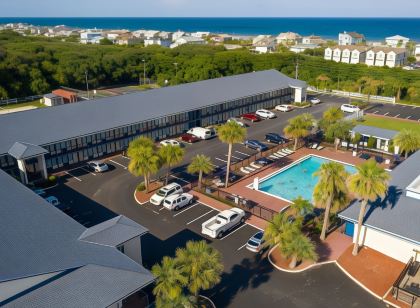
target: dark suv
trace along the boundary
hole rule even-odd
[[[286,142],[286,139],[280,135],[276,133],[269,133],[265,135],[265,139],[266,141],[271,143],[282,144]]]

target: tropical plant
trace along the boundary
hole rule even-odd
[[[358,166],[356,166],[357,172],[348,178],[348,190],[352,193],[359,199],[361,199],[360,206],[360,210],[358,218],[358,222],[357,235],[352,254],[357,256],[359,248],[360,235],[366,210],[367,205],[369,201],[374,202],[378,197],[383,198],[387,190],[390,174],[378,165],[375,160],[371,159],[366,162]]]
[[[304,260],[311,260],[316,261],[318,258],[315,248],[315,244],[307,237],[301,232],[299,232],[288,238],[282,246],[281,249],[282,254],[288,259],[291,259],[289,266],[291,269],[295,268],[298,263]]]
[[[207,290],[211,288],[215,285],[220,282],[223,270],[223,266],[220,253],[215,249],[210,246],[203,240],[201,241],[188,241],[185,248],[178,248],[176,251],[176,259],[179,263],[182,271],[188,280],[187,288],[194,295],[196,304],[198,302],[198,298],[200,290]]]
[[[188,173],[193,174],[199,173],[198,186],[199,190],[201,190],[202,184],[202,178],[203,174],[208,174],[214,170],[212,163],[211,165],[211,161],[210,157],[200,154],[198,154],[193,158],[191,162],[187,168]]]
[[[288,120],[288,125],[284,128],[284,132],[287,137],[292,138],[295,140],[294,145],[294,150],[296,150],[299,139],[308,136],[310,132],[310,130],[313,124],[314,120],[311,114],[307,113],[304,113]]]
[[[346,180],[349,175],[342,164],[335,162],[323,163],[318,171],[314,173],[314,176],[318,176],[319,178],[313,192],[313,198],[316,205],[325,209],[322,229],[320,238],[325,241],[327,230],[329,226],[329,220],[331,212],[335,212],[340,209],[346,204],[348,203],[348,192],[346,184]]]
[[[350,132],[354,125],[351,123],[353,122],[347,121],[342,120],[329,125],[325,132],[325,135],[326,139],[331,141],[334,140],[335,150],[337,151],[340,144],[340,141],[343,140],[348,139]]]
[[[133,175],[138,176],[143,176],[146,189],[146,192],[150,192],[149,191],[150,176],[158,171],[160,167],[160,157],[156,153],[154,145],[152,140],[146,137],[142,136],[130,142],[127,152],[127,154],[130,159],[128,169]]]
[[[297,220],[293,221],[290,220],[290,216],[285,212],[281,212],[275,215],[274,215],[272,219],[267,226],[264,232],[264,245],[269,247],[273,247],[277,245],[281,248],[281,247],[288,238],[294,234],[300,231],[301,225],[301,220]]]
[[[323,114],[323,119],[329,123],[334,123],[340,120],[344,117],[344,113],[343,112],[340,108],[336,107],[329,107]]]
[[[407,158],[409,153],[411,152],[415,152],[416,150],[420,149],[420,134],[412,130],[404,129],[398,133],[393,140],[395,145],[397,145],[400,149],[400,151],[405,153],[405,158]]]
[[[292,204],[290,206],[290,210],[293,216],[297,218],[302,218],[308,213],[312,212],[313,208],[313,205],[308,200],[304,199],[300,196],[299,197],[293,200],[292,199]]]
[[[326,88],[328,84],[331,79],[326,75],[324,74],[320,74],[322,75],[319,75],[316,79],[316,80],[317,81],[319,88],[322,84],[323,88]]]
[[[234,143],[242,143],[246,137],[246,129],[242,127],[237,123],[232,121],[233,122],[228,122],[220,126],[218,130],[218,136],[221,142],[228,144],[228,159],[226,169],[226,173],[225,186],[227,189],[228,184],[230,169],[232,149]]]
[[[156,279],[155,286],[152,293],[156,296],[157,305],[158,307],[167,306],[167,303],[173,302],[178,300],[182,295],[183,288],[188,284],[188,278],[184,274],[176,259],[165,256],[162,260],[161,264],[157,264],[152,267],[152,272]]]
[[[185,150],[181,148],[181,147],[177,145],[173,145],[169,144],[170,145],[163,146],[159,149],[158,154],[160,158],[162,163],[167,166],[166,178],[165,179],[165,184],[167,184],[171,167],[179,163],[183,160],[185,152]]]

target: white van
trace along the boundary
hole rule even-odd
[[[156,205],[161,205],[165,198],[171,195],[176,194],[183,194],[183,190],[180,184],[174,182],[165,186],[160,189],[154,194],[152,196],[149,201],[153,204]]]
[[[203,140],[208,139],[215,136],[216,134],[215,130],[214,129],[198,127],[194,127],[187,131],[188,134],[191,134]]]

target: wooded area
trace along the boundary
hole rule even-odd
[[[295,72],[295,63],[299,62],[299,78],[314,86],[324,88],[357,91],[374,95],[396,96],[404,100],[420,102],[420,71],[406,71],[400,68],[368,67],[362,64],[352,65],[324,60],[317,52],[317,56],[303,54],[299,55],[286,51],[270,54],[253,54],[246,49],[226,51],[223,46],[196,46],[186,45],[173,49],[156,46],[143,47],[139,46],[83,45],[79,43],[41,37],[25,37],[9,31],[2,31],[0,35],[0,98],[12,98],[45,93],[60,86],[64,86],[83,89],[85,85],[85,71],[87,71],[90,87],[95,88],[119,84],[136,83],[143,74],[143,58],[146,64],[146,77],[156,81],[162,86],[167,79],[170,85],[273,68],[294,78]]]

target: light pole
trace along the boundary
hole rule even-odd
[[[172,64],[176,65],[175,66],[176,73],[175,76],[175,83],[177,80],[177,71],[178,63],[176,62]]]
[[[89,92],[88,77],[88,72],[86,69],[85,74],[86,87],[87,93],[87,97],[89,101]]]
[[[146,64],[145,59],[142,59],[143,65],[143,84],[145,84],[145,75],[146,77],[145,68],[145,62]]]

